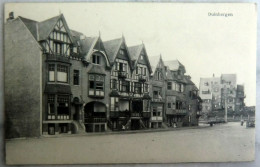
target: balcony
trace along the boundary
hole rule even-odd
[[[66,57],[62,55],[52,54],[48,54],[47,57],[47,61],[53,61],[64,62],[69,63],[70,61],[69,57]]]
[[[131,117],[140,117],[142,115],[139,113],[131,113]]]
[[[124,71],[118,71],[118,78],[124,79],[127,78],[127,73]]]
[[[143,112],[142,115],[143,118],[150,118],[151,117],[151,113],[149,112]]]
[[[160,116],[156,116],[158,117],[154,116],[150,118],[152,119],[150,120],[155,121],[162,121],[162,117]]]
[[[141,75],[140,74],[138,78],[139,82],[143,82],[143,83],[147,81],[147,80],[146,76]]]
[[[154,96],[152,99],[152,102],[164,102],[163,98],[161,97]]]
[[[106,123],[107,121],[107,119],[105,118],[85,118],[85,123]]]
[[[70,119],[69,115],[57,115],[57,117],[54,115],[48,115],[48,120],[69,120]]]
[[[187,113],[186,109],[182,109],[172,110],[167,109],[166,112],[167,115],[186,115]]]
[[[129,117],[130,116],[130,112],[124,111],[111,111],[110,113],[110,117],[113,118],[125,117]]]

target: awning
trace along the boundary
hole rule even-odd
[[[67,94],[72,94],[70,85],[54,84],[47,84],[45,87],[45,91],[44,91],[45,93],[54,94],[60,93]]]

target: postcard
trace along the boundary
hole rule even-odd
[[[256,66],[256,37],[257,17],[256,4],[250,3],[112,3],[5,3],[4,37],[5,147],[6,165],[52,164],[112,164],[210,162],[223,162],[254,161],[255,147]]]

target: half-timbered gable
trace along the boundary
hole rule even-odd
[[[78,48],[76,43],[74,43],[72,35],[69,29],[63,16],[64,15],[60,15],[58,16],[39,23],[39,40],[44,48],[45,52],[51,55],[55,55],[69,57],[73,52],[76,53],[78,52]]]

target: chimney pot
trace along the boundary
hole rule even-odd
[[[7,21],[15,19],[14,18],[14,12],[10,12],[9,15],[8,19],[7,20]]]

